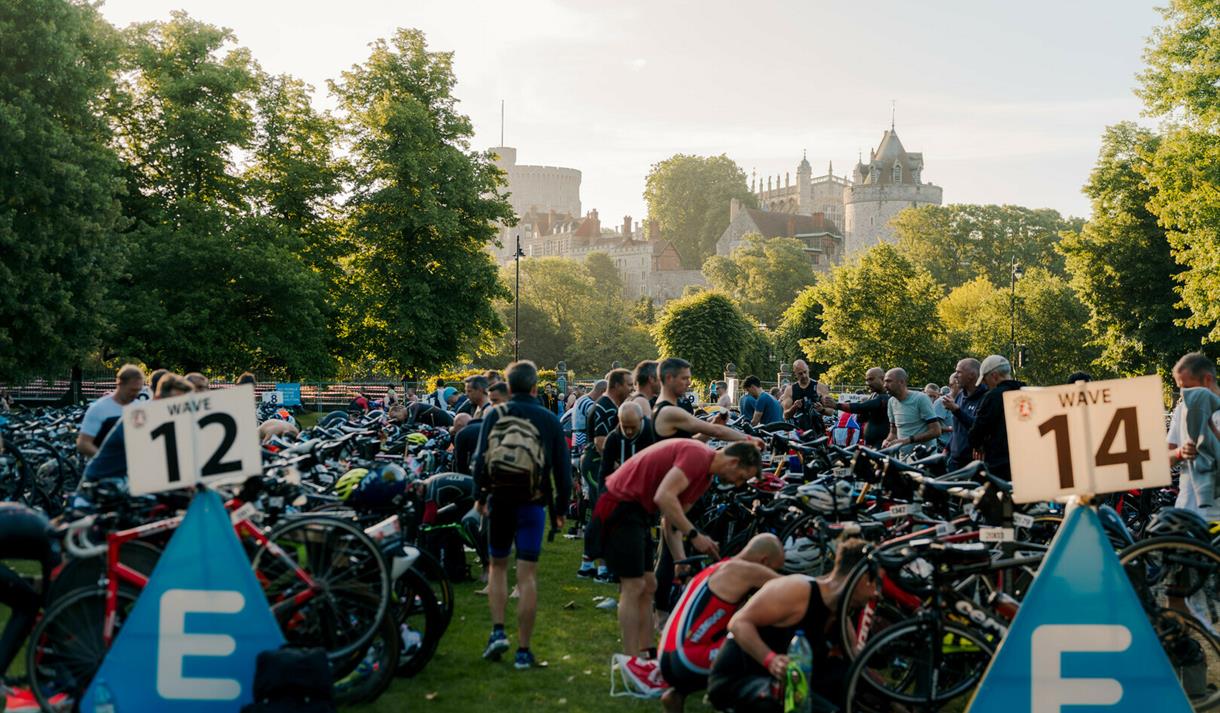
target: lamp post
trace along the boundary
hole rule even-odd
[[[1013,256],[1010,264],[1011,268],[1010,293],[1010,363],[1016,363],[1017,349],[1015,335],[1015,287],[1017,280],[1023,278],[1023,268],[1017,262],[1015,256]]]
[[[516,235],[516,244],[514,256],[515,263],[516,277],[514,308],[514,361],[519,361],[519,316],[520,294],[520,258],[524,256],[520,242],[520,235]]]

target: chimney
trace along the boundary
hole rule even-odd
[[[738,198],[731,198],[730,203],[730,221],[734,221],[741,209],[741,204]]]
[[[789,213],[787,220],[787,237],[795,237],[795,216],[790,214]]]
[[[659,223],[654,219],[650,219],[648,222],[648,240],[652,241],[660,239]]]
[[[624,216],[623,221],[622,234],[624,238],[630,239],[632,236],[632,220],[630,215]]]

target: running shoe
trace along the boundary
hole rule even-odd
[[[518,670],[525,670],[534,667],[536,662],[535,657],[532,651],[519,649],[516,653],[514,663],[514,668]]]
[[[490,636],[486,647],[483,653],[483,658],[490,661],[499,661],[503,653],[508,650],[510,645],[506,633],[501,630],[493,630]]]
[[[597,572],[596,566],[591,562],[583,562],[576,573],[578,577],[585,578],[593,578]]]
[[[638,657],[631,657],[621,666],[625,678],[637,692],[651,698],[659,697],[668,686],[661,676],[658,663],[654,660],[645,660]]]

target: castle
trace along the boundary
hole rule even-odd
[[[906,152],[892,125],[876,149],[870,152],[870,162],[858,161],[850,178],[834,176],[832,162],[825,175],[814,177],[810,163],[804,155],[797,167],[795,185],[788,174],[763,179],[752,177],[750,187],[761,209],[746,209],[736,205],[730,208],[731,222],[717,244],[717,253],[728,255],[749,232],[759,232],[765,237],[795,237],[804,241],[815,265],[824,270],[843,256],[863,251],[881,242],[895,242],[896,238],[888,222],[902,209],[924,205],[941,205],[943,188],[922,181],[923,154]],[[794,221],[776,220],[766,214],[783,214],[809,217]]]

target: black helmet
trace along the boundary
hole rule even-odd
[[[1206,521],[1199,514],[1186,509],[1173,507],[1160,510],[1151,518],[1145,527],[1144,532],[1145,537],[1174,535],[1194,538],[1204,542],[1210,542],[1211,538],[1210,529]]]

